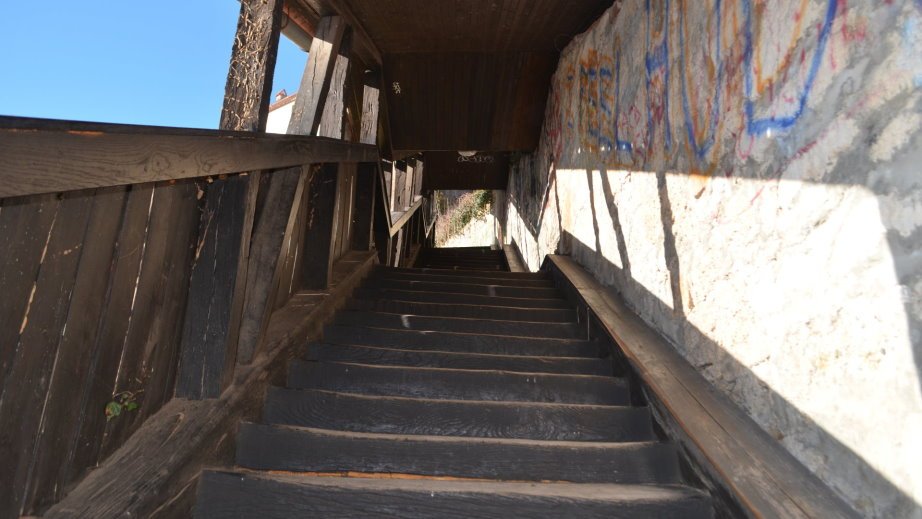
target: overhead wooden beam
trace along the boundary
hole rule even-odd
[[[332,75],[345,29],[345,22],[338,15],[322,18],[317,26],[305,70],[289,124],[288,133],[315,135],[320,125],[321,117],[330,86],[329,79]]]
[[[358,37],[358,46],[366,51],[373,58],[373,63],[368,63],[368,65],[375,64],[379,66],[383,63],[382,54],[379,48],[369,35],[360,21],[349,6],[347,2],[340,0],[327,0],[333,9],[346,20]]]
[[[0,197],[8,197],[150,182],[156,182],[279,168],[317,162],[364,162],[377,160],[377,150],[372,146],[326,138],[288,135],[255,134],[214,130],[193,130],[144,126],[132,126],[21,118],[0,116]]]

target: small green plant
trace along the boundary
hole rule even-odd
[[[124,412],[137,410],[140,406],[137,400],[139,394],[143,392],[143,389],[135,391],[124,391],[114,394],[112,401],[108,402],[105,407],[105,414],[107,422],[119,416]]]

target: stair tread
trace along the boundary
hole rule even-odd
[[[501,514],[507,516],[553,518],[569,516],[619,518],[635,517],[680,518],[708,518],[713,516],[706,494],[693,488],[677,485],[649,486],[645,485],[452,481],[421,479],[320,477],[291,474],[268,474],[238,469],[236,470],[205,470],[199,488],[195,517],[202,519],[235,518],[251,514],[267,519],[305,515],[333,518],[398,516],[405,517],[491,518]]]
[[[457,317],[417,315],[368,310],[342,310],[333,318],[336,324],[419,331],[439,331],[523,337],[558,338],[580,338],[581,327],[576,323],[499,320]]]
[[[360,345],[349,345],[322,343],[313,343],[308,345],[306,360],[329,361],[340,361],[401,366],[467,369],[479,369],[544,373],[577,374],[608,376],[612,374],[611,361],[604,359],[577,357],[524,355],[504,355],[485,353],[455,352],[405,349]]]
[[[470,276],[461,276],[423,272],[399,272],[381,269],[376,271],[372,276],[377,278],[401,280],[407,280],[441,282],[449,282],[465,284],[534,287],[551,288],[555,287],[553,280],[544,278],[537,279],[533,278],[502,278],[478,276],[474,274]]]
[[[452,304],[471,304],[523,308],[573,309],[573,305],[563,298],[555,297],[550,298],[516,297],[445,292],[437,292],[414,290],[409,287],[400,288],[362,287],[353,292],[352,298],[389,299],[418,302],[432,302]]]
[[[521,287],[492,284],[469,284],[469,283],[404,280],[381,278],[369,278],[363,286],[369,288],[376,288],[425,291],[436,291],[444,293],[482,295],[489,296],[548,299],[561,298],[561,294],[556,287]]]
[[[347,303],[346,308],[350,310],[377,311],[437,317],[435,316],[514,321],[536,321],[546,323],[568,323],[576,322],[577,316],[575,309],[557,308],[532,308],[482,304],[444,303],[412,301],[384,298],[357,298],[353,297]]]
[[[378,266],[377,270],[392,272],[423,273],[432,273],[440,275],[449,275],[461,277],[471,275],[510,279],[550,279],[546,272],[511,272],[507,271],[499,272],[465,271],[457,269],[431,269],[415,267],[390,267]]]
[[[490,370],[469,370],[391,366],[381,366],[355,363],[295,361],[290,366],[288,387],[307,389],[322,389],[367,394],[475,400],[516,401],[535,401],[569,403],[609,404],[614,405],[630,403],[627,380],[618,378],[588,375],[569,375],[541,373],[526,373]]]
[[[398,347],[402,349],[422,349],[436,351],[448,351],[482,353],[569,356],[598,358],[600,352],[596,344],[583,339],[564,339],[461,333],[457,332],[423,331],[332,324],[324,327],[323,341],[330,343]]]
[[[414,474],[431,476],[483,478],[507,480],[634,483],[679,483],[678,457],[674,445],[655,441],[639,442],[585,442],[373,433],[342,431],[272,424],[243,423],[238,431],[237,464],[251,469],[311,472],[336,472],[343,471]]]
[[[317,390],[270,388],[262,417],[266,423],[271,423],[375,433],[439,435],[500,438],[515,438],[578,441],[641,441],[654,439],[649,408],[625,406],[531,402],[507,402],[380,396]]]

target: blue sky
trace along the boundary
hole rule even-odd
[[[92,0],[85,2],[70,0],[51,0],[47,2],[13,0],[3,3],[0,28],[0,115],[8,115],[153,125],[216,128],[219,120],[227,70],[239,8],[236,0]],[[283,88],[292,93],[297,90],[307,55],[283,36],[272,94]]]

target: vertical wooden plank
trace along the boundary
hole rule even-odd
[[[336,63],[345,28],[345,24],[339,16],[329,16],[321,19],[318,23],[309,53],[309,58],[302,79],[289,124],[288,133],[293,134],[316,135],[319,127],[327,96],[330,89],[330,78]]]
[[[300,232],[295,239],[291,233],[298,224],[307,172],[303,172],[301,166],[273,173],[265,187],[266,194],[256,219],[246,275],[246,297],[241,318],[237,347],[240,362],[249,363],[256,352],[267,325],[269,316],[280,298],[287,300],[292,275],[300,279],[300,272],[295,272],[295,263],[300,245]],[[339,17],[325,17],[319,22],[313,41],[288,129],[289,134],[315,135],[318,130],[341,46],[345,25]]]
[[[87,384],[92,356],[110,285],[110,279],[114,265],[117,240],[127,196],[127,187],[118,187],[98,191],[92,201],[93,207],[86,230],[65,326],[58,346],[57,357],[47,394],[25,501],[25,513],[38,514],[59,499],[69,481],[64,471],[62,460],[66,459],[68,450],[79,431],[82,389]]]
[[[247,296],[242,318],[238,343],[238,362],[249,363],[257,350],[259,340],[265,332],[271,312],[274,307],[274,295],[279,286],[276,274],[284,271],[283,265],[287,262],[287,255],[283,253],[283,245],[291,243],[293,228],[297,216],[305,180],[302,168],[289,168],[272,174],[276,179],[268,184],[264,206],[277,213],[260,219],[253,236],[250,253],[251,266],[248,271],[246,292]]]
[[[182,339],[180,370],[176,390],[177,395],[189,398],[205,398],[218,396],[230,380],[235,362],[240,322],[245,303],[251,238],[260,182],[258,172],[218,180],[207,189],[199,227],[199,242],[193,265]],[[220,125],[222,129],[249,131],[264,131],[271,94],[272,79],[277,52],[283,0],[243,0],[230,64]]]
[[[341,139],[345,136],[346,122],[346,106],[348,102],[347,80],[350,69],[350,56],[352,45],[352,32],[347,26],[342,37],[340,46],[334,60],[334,66],[326,99],[323,108],[320,124],[316,135]]]
[[[65,480],[72,481],[78,479],[86,469],[97,463],[106,421],[104,410],[106,403],[111,400],[132,312],[135,290],[140,272],[154,192],[153,185],[131,185],[123,214],[118,236],[109,290],[95,343],[83,346],[92,349],[92,358],[86,376],[87,383],[82,388],[78,434],[69,447],[67,455],[61,462]]]
[[[195,234],[198,222],[196,193],[197,188],[194,182],[183,182],[173,185],[159,186],[155,189],[147,240],[134,299],[134,307],[113,392],[144,390],[137,398],[140,408],[135,412],[125,413],[107,423],[98,459],[103,459],[121,445],[138,426],[172,396],[172,381],[175,374],[175,361],[183,327],[182,323],[196,238]]]
[[[352,227],[351,250],[370,250],[373,240],[372,236],[377,180],[377,168],[375,163],[362,163],[357,166],[354,209],[352,219]]]
[[[384,172],[381,168],[382,162],[376,163],[377,169],[377,178],[376,183],[378,187],[373,210],[374,214],[373,222],[374,246],[378,254],[378,259],[380,264],[389,266],[391,257],[390,253],[391,249],[389,228],[390,224],[389,203],[389,192],[385,181]]]
[[[0,220],[0,286],[3,292],[0,302],[0,373],[0,396],[16,353],[23,317],[30,300],[30,295],[36,279],[41,261],[59,205],[57,195],[42,195],[4,200]]]
[[[371,74],[366,74],[363,89],[362,114],[360,141],[365,144],[377,144],[377,140],[379,113],[379,102],[380,92],[378,86],[379,82],[375,76]]]
[[[54,375],[55,361],[61,333],[69,311],[76,272],[83,249],[82,244],[92,204],[92,197],[85,192],[65,194],[62,198],[56,219],[50,234],[22,321],[17,348],[0,397],[0,447],[0,458],[6,468],[0,472],[0,517],[14,517],[22,514],[29,470],[45,404],[49,384]]]
[[[325,289],[328,285],[332,268],[331,241],[333,230],[332,224],[335,207],[338,164],[323,164],[310,179],[307,189],[308,196],[307,210],[308,212],[303,236],[304,250],[310,253],[303,255],[301,267],[301,288],[306,289]]]

